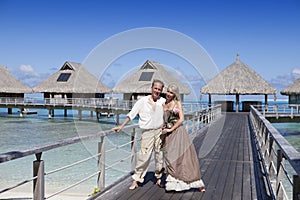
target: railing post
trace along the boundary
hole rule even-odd
[[[298,175],[293,175],[293,200],[300,200],[300,179]]]
[[[192,134],[196,133],[195,132],[195,116],[196,118],[195,113],[193,113],[192,124]]]
[[[37,160],[33,162],[33,177],[37,177],[37,178],[33,180],[33,199],[36,200],[44,200],[45,196],[45,192],[44,175],[44,162],[45,161],[41,160],[42,153],[39,153],[35,154]]]
[[[188,133],[188,125],[189,117],[187,117],[186,122],[186,127],[185,128],[187,131]]]
[[[275,192],[276,190],[276,198],[280,200],[281,199],[283,199],[283,191],[282,187],[284,186],[282,186],[283,172],[284,174],[283,167],[280,165],[283,165],[284,159],[282,153],[282,152],[279,148],[277,151],[277,173],[276,188]]]
[[[277,151],[277,174],[278,174],[282,161],[283,157],[282,152],[279,148]]]
[[[197,129],[198,131],[201,127],[200,126],[200,118],[201,114],[198,110],[197,112]]]
[[[136,136],[136,130],[134,127],[133,130],[131,134],[131,169],[134,170],[136,166],[136,159],[137,155],[136,157],[137,151]]]
[[[100,141],[99,143],[98,141],[98,171],[100,171],[99,175],[97,180],[98,188],[100,191],[105,187],[105,149],[104,140],[104,136],[101,136]]]

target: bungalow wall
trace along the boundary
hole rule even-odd
[[[104,94],[98,93],[73,93],[75,94],[71,93],[44,93],[44,97],[45,99],[48,98],[68,98],[66,99],[75,98],[104,98]]]
[[[24,98],[24,93],[0,93],[0,99],[1,97],[10,98]]]
[[[294,95],[289,95],[289,104],[300,104],[300,94],[292,94]]]

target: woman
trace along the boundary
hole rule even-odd
[[[198,158],[193,143],[184,127],[183,127],[182,123],[184,120],[184,115],[180,99],[178,86],[172,84],[168,86],[166,94],[166,103],[163,105],[164,109],[164,118],[165,124],[161,133],[165,136],[162,150],[164,153],[167,173],[166,184],[165,186],[167,191],[172,190],[178,191],[187,190],[193,188],[199,188],[199,191],[205,192],[205,187],[203,181],[201,180],[200,169]]]

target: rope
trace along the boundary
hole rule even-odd
[[[63,170],[71,167],[84,162],[91,159],[96,157],[100,155],[102,153],[99,153],[95,155],[82,160],[76,162],[69,165],[67,165],[63,167],[50,171],[46,173],[43,174],[47,175]]]
[[[96,175],[97,175],[102,171],[97,171],[97,172],[77,182],[63,189],[58,191],[58,192],[52,194],[45,198],[46,199],[48,199],[67,190],[80,184]]]
[[[32,178],[21,182],[16,184],[16,185],[6,188],[0,191],[0,194],[8,191],[18,187],[24,184],[32,181],[33,180],[37,179],[37,176],[36,176]]]

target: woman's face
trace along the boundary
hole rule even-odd
[[[166,95],[166,99],[169,101],[173,100],[175,96],[175,95],[171,87],[168,87],[167,90]]]

